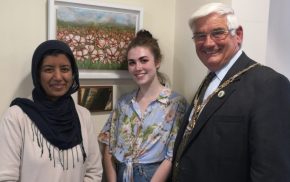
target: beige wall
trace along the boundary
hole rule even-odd
[[[0,33],[1,37],[0,52],[0,81],[1,85],[0,106],[0,116],[6,110],[13,98],[18,97],[26,97],[31,95],[32,84],[30,72],[31,58],[34,50],[38,44],[47,39],[47,4],[46,0],[11,0],[7,1],[0,1],[0,18],[1,26]],[[143,27],[151,31],[153,35],[159,39],[159,42],[164,55],[164,61],[161,67],[161,71],[165,73],[172,79],[173,74],[174,34],[175,0],[111,0],[105,1],[97,1],[98,2],[119,4],[123,6],[127,6],[142,7],[144,11],[144,16]],[[113,84],[116,92],[114,96],[115,100],[121,94],[134,88],[134,84],[128,80],[82,80],[81,83],[87,85],[93,84],[108,85]],[[98,133],[108,117],[108,113],[93,114],[93,119],[96,124]]]

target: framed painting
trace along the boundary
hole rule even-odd
[[[113,107],[113,86],[80,86],[80,88],[78,92],[78,104],[86,108],[91,112],[111,111]]]
[[[48,39],[57,39],[66,42],[70,47],[75,57],[79,70],[81,79],[105,79],[128,78],[127,65],[124,56],[127,47],[137,31],[142,28],[143,10],[142,8],[130,7],[113,4],[101,3],[95,1],[81,0],[48,0]]]

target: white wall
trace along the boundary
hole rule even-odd
[[[254,0],[256,1],[248,0],[232,0],[232,6],[234,9],[244,30],[243,49],[249,57],[260,63],[265,64],[266,60],[266,54],[267,38],[268,28],[269,8],[270,0]]]
[[[290,5],[290,0],[280,0],[278,1],[271,1],[270,6],[269,19],[268,32],[268,36],[266,60],[266,64],[270,66],[276,70],[282,73],[290,79],[290,37],[289,32],[290,34],[290,23],[289,21],[290,13],[289,9]]]
[[[12,99],[16,97],[26,97],[31,95],[32,85],[30,71],[32,54],[38,44],[47,39],[47,5],[46,0],[16,0],[0,1],[0,2],[0,17],[1,27],[0,32],[1,38],[0,51],[1,49],[0,60],[0,81],[1,85],[0,106],[0,116],[8,108]],[[143,27],[151,31],[155,37],[157,37],[164,55],[164,62],[161,67],[161,71],[169,75],[172,81],[174,45],[174,16],[175,0],[104,0],[100,1],[94,0],[97,2],[102,2],[133,6],[143,7],[144,11],[144,16]],[[126,92],[134,87],[131,81],[125,80],[82,80],[80,84],[107,84],[113,84],[116,92],[114,98],[116,98],[122,93]],[[93,118],[96,124],[98,133],[104,124],[109,114],[107,113],[94,114]]]

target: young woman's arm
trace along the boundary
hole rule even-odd
[[[169,175],[171,169],[172,163],[170,160],[166,159],[160,164],[160,165],[154,174],[151,180],[151,182],[165,182],[167,179]]]
[[[103,159],[104,170],[106,177],[106,181],[109,182],[115,182],[117,181],[117,177],[116,168],[113,156],[109,153],[109,146],[107,145],[106,144],[104,148]]]

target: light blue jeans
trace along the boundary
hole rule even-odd
[[[161,162],[156,162],[158,163],[142,164],[134,164],[133,167],[133,174],[134,182],[150,182],[150,181],[158,167],[160,166]],[[123,176],[124,170],[126,166],[124,163],[118,163],[117,166],[117,180],[118,182],[122,182],[123,180]]]

